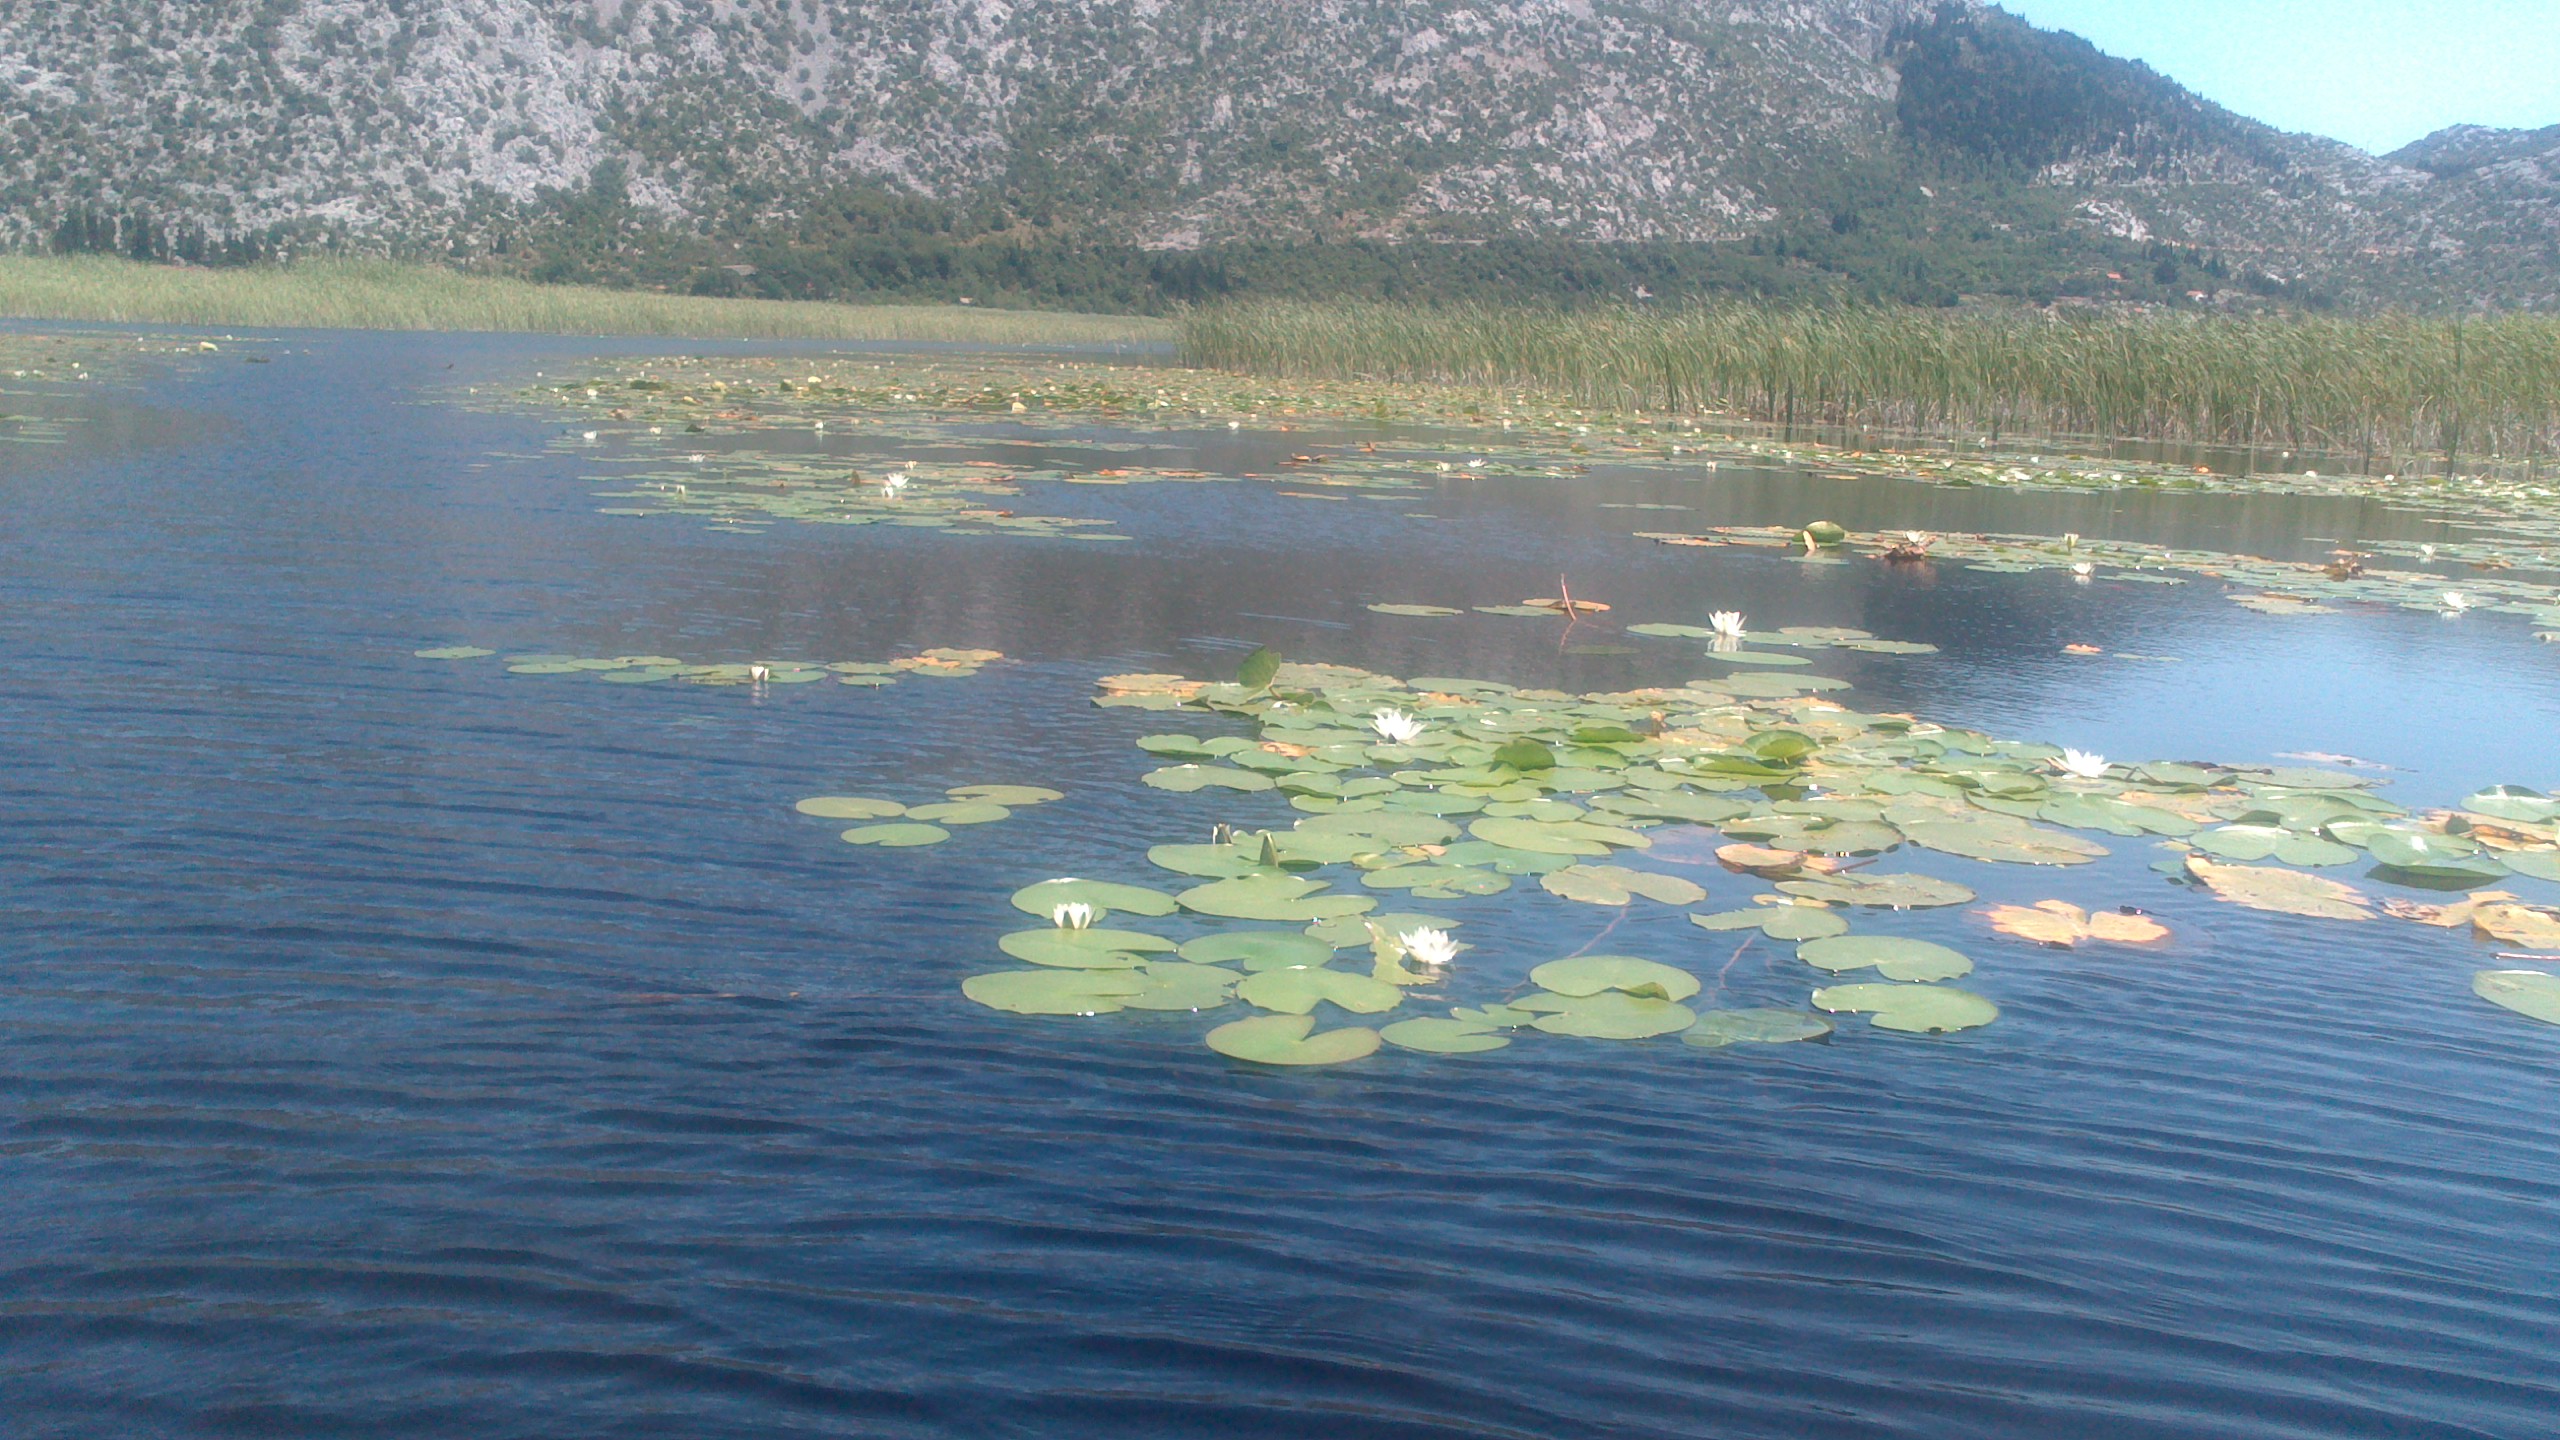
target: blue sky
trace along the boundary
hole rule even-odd
[[[2101,0],[1998,0],[2005,8],[2045,28],[2073,30],[2112,55],[2141,60],[2185,86],[2237,112],[2290,131],[2324,134],[2382,154],[2456,122],[2532,129],[2560,123],[2560,0]]]

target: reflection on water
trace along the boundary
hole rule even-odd
[[[2301,499],[1985,494],[1755,471],[1448,483],[1383,499],[1292,500],[1264,483],[1032,488],[1043,512],[1113,520],[1124,546],[787,525],[758,536],[594,514],[612,459],[548,452],[549,426],[434,398],[582,353],[567,342],[350,336],[279,342],[274,364],[169,368],[122,408],[133,441],[0,451],[0,888],[12,962],[0,972],[1,1393],[27,1433],[560,1434],[661,1426],[697,1435],[1922,1435],[2235,1435],[2531,1436],[2545,1428],[2558,1303],[2532,1255],[2560,1186],[2548,1115],[2558,1036],[2468,997],[2482,947],[2420,926],[2309,927],[2164,887],[2134,842],[2086,873],[1972,869],[1985,899],[2141,902],[2181,936],[2166,953],[2048,952],[1992,940],[1961,910],[1896,927],[1980,953],[2003,1023],[1957,1042],[1862,1035],[1747,1059],[1667,1046],[1518,1048],[1492,1067],[1390,1056],[1322,1076],[1245,1073],[1199,1049],[1196,1019],[1026,1022],[961,1003],[1024,880],[1086,872],[1143,880],[1146,845],[1288,816],[1272,796],[1168,798],[1138,785],[1151,718],[1086,705],[1094,675],[1132,668],[1219,674],[1253,643],[1308,659],[1589,690],[1691,679],[1694,647],[1616,628],[1740,608],[1758,624],[1844,624],[1944,647],[1940,657],[1824,656],[1866,704],[2139,758],[2338,751],[2397,766],[2404,804],[2560,779],[2560,673],[2518,620],[2389,612],[2279,621],[2179,588],[1661,549],[1632,530],[1831,518],[1857,528],[2084,532],[2283,556],[2324,552],[2309,536],[2421,539],[2431,521]],[[446,642],[571,653],[827,659],[978,645],[1018,659],[966,681],[742,692],[591,684],[411,659]],[[924,853],[857,852],[788,810],[804,794],[918,792],[991,780],[1053,785],[1069,797]],[[1739,1001],[1801,999],[1802,966],[1665,914],[1620,926],[1608,948],[1681,959]],[[1541,899],[1471,928],[1480,963],[1531,963],[1583,947],[1608,916]],[[1265,468],[1270,439],[1092,432],[1051,444],[1225,471]],[[1611,602],[1606,622],[1380,617],[1367,603],[1507,604],[1555,590]],[[1701,867],[1719,909],[1755,887]]]

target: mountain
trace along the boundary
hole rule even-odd
[[[441,255],[538,273],[792,293],[971,287],[1001,295],[1099,287],[1135,303],[1243,288],[1556,288],[1838,287],[1936,300],[1976,292],[2164,298],[2257,291],[2367,302],[2560,303],[2555,132],[2450,131],[2389,158],[2271,130],[2204,102],[2151,72],[1969,0],[375,0],[0,0],[0,242],[220,258],[321,246]]]

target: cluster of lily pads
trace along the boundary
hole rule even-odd
[[[795,803],[797,813],[822,820],[863,822],[842,831],[839,838],[850,845],[887,848],[913,848],[938,844],[953,838],[950,828],[994,824],[1011,818],[1016,810],[1063,799],[1062,792],[1044,787],[1010,784],[973,784],[949,788],[939,800],[912,805],[869,796],[813,796]]]
[[[509,674],[536,676],[584,676],[612,684],[676,683],[752,689],[830,681],[865,688],[886,687],[908,677],[958,678],[976,675],[988,664],[1005,658],[1000,652],[985,649],[938,647],[886,662],[816,662],[773,660],[696,663],[665,655],[586,657],[548,653],[521,653],[502,656]],[[456,661],[489,658],[499,653],[485,647],[458,645],[415,650],[417,659]]]
[[[1150,734],[1137,746],[1166,764],[1144,777],[1156,789],[1276,795],[1301,815],[1294,825],[1154,848],[1150,863],[1194,882],[1179,890],[1072,879],[1029,887],[1015,904],[1053,924],[1008,938],[1003,949],[1039,968],[973,977],[963,992],[991,1007],[1041,1015],[1247,1007],[1268,1012],[1216,1028],[1212,1048],[1269,1064],[1356,1060],[1385,1044],[1442,1054],[1501,1048],[1523,1031],[1623,1041],[1677,1033],[1704,1047],[1829,1035],[1834,1014],[1866,1013],[1875,1029],[1949,1034],[1996,1020],[1994,1002],[1957,986],[1974,962],[1948,947],[1859,929],[1895,912],[1970,904],[1975,892],[1941,876],[1876,868],[1920,851],[2004,864],[2076,867],[2108,854],[2102,835],[2160,849],[2155,869],[2237,905],[2272,913],[2353,921],[2395,917],[2543,948],[2560,946],[2560,911],[2492,890],[2447,907],[2373,898],[2314,871],[2360,864],[2385,883],[2445,890],[2520,879],[2560,882],[2560,800],[2511,786],[2481,791],[2453,810],[2415,816],[2377,794],[2373,778],[2321,767],[2135,764],[1846,708],[1831,678],[1760,670],[1641,691],[1577,695],[1447,677],[1393,678],[1347,667],[1281,664],[1262,653],[1229,685],[1156,674],[1107,677],[1097,704],[1249,720],[1255,735]],[[1694,879],[1632,865],[1678,826],[1721,831],[1720,866],[1771,882],[1749,908],[1690,917],[1702,929],[1790,942],[1812,970],[1854,978],[1813,989],[1806,1009],[1696,1010],[1696,974],[1645,956],[1580,956],[1515,975],[1459,964],[1449,916],[1381,911],[1382,894],[1438,905],[1506,895],[1531,882],[1548,895],[1597,906],[1696,906],[1707,894]],[[1988,911],[1994,929],[2042,944],[2153,943],[2168,933],[2148,917],[2050,902]],[[2559,979],[2540,971],[2482,971],[2477,993],[2523,1013],[2549,1016]],[[1112,913],[1302,926],[1174,938],[1093,923]],[[1388,1015],[1423,994],[1459,1000],[1452,987],[1481,991],[1435,1015],[1317,1031],[1319,1005],[1355,1018]]]
[[[2560,490],[2532,475],[2351,475],[2310,469],[2227,477],[2176,464],[2028,453],[1951,453],[1942,448],[1844,449],[1750,438],[1759,428],[1723,415],[1593,411],[1523,393],[1370,382],[1352,383],[1054,361],[903,362],[698,358],[662,360],[534,386],[516,398],[554,411],[564,404],[627,434],[851,431],[928,448],[963,438],[982,449],[996,420],[1025,435],[1102,424],[1172,430],[1210,426],[1286,431],[1395,420],[1441,433],[1309,443],[1268,477],[1307,491],[1398,492],[1467,476],[1580,475],[1600,463],[1690,474],[1723,466],[1801,466],[1844,477],[1879,476],[1945,486],[2084,491],[2124,489],[2352,497],[2473,519],[2488,527],[2479,545],[2505,562],[2560,566]],[[1019,478],[1210,479],[1198,472],[1119,462],[1110,474],[1026,473]],[[745,487],[791,482],[793,460],[767,455]],[[660,485],[689,483],[675,474],[657,477]]]
[[[60,335],[29,332],[0,333],[0,444],[58,444],[67,442],[80,418],[47,412],[42,402],[66,385],[127,382],[133,378],[135,358],[192,359],[220,351],[216,342],[162,337],[113,337],[95,334]],[[14,396],[34,402],[23,409],[6,401]]]
[[[2505,566],[2490,564],[2488,546],[2405,543],[2342,549],[2322,563],[2283,561],[2232,553],[2067,535],[1885,533],[1857,538],[1835,528],[1828,538],[1816,536],[1812,527],[1730,526],[1697,533],[1642,531],[1638,537],[1677,547],[1739,547],[1786,551],[1809,563],[1839,563],[1858,555],[1963,563],[1968,570],[2007,574],[2062,570],[2082,579],[2183,585],[2191,577],[2223,581],[2237,604],[2273,616],[2336,614],[2335,603],[2374,605],[2453,615],[2477,612],[2519,615],[2543,627],[2542,639],[2560,638],[2560,585],[2518,578]],[[2386,568],[2377,559],[2386,552],[2427,563],[2476,567],[2458,579],[2436,571]]]

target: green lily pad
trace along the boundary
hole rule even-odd
[[[1630,1041],[1687,1031],[1697,1021],[1696,1013],[1683,1005],[1661,998],[1646,998],[1612,990],[1584,996],[1543,995],[1526,997],[1515,1008],[1541,1012],[1532,1025],[1543,1032],[1579,1038]]]
[[[1022,808],[1064,799],[1063,792],[1042,787],[1005,784],[985,784],[955,787],[945,793],[954,800],[983,802],[1004,807]]]
[[[1193,793],[1213,787],[1245,793],[1263,792],[1275,788],[1275,782],[1270,776],[1230,766],[1216,765],[1185,764],[1149,771],[1141,777],[1142,782],[1152,787],[1178,793]]]
[[[1910,1033],[1948,1033],[1986,1026],[1999,1017],[1998,1006],[1978,995],[1948,986],[1912,984],[1869,983],[1834,986],[1815,991],[1811,999],[1815,1008],[1834,1013],[1868,1013],[1875,1028]]]
[[[1810,941],[1799,947],[1798,958],[1818,969],[1836,973],[1874,967],[1889,980],[1924,984],[1961,978],[1974,970],[1974,963],[1960,953],[1935,943],[1897,937],[1844,935]]]
[[[1543,964],[1530,971],[1530,982],[1554,993],[1569,997],[1583,997],[1613,991],[1677,1002],[1699,994],[1700,982],[1690,973],[1640,957],[1599,955],[1575,957]]]
[[[1459,1019],[1416,1018],[1387,1025],[1378,1032],[1386,1043],[1415,1052],[1440,1055],[1471,1054],[1503,1048],[1511,1043],[1510,1038],[1490,1026]]]
[[[2069,834],[2021,824],[2007,825],[1948,819],[1901,822],[1898,828],[1911,843],[1930,849],[1991,862],[2054,866],[2084,865],[2109,854],[2105,847]]]
[[[1142,964],[1142,955],[1174,951],[1173,941],[1141,932],[1106,929],[1070,929],[1050,927],[1013,932],[1000,938],[998,947],[1013,958],[1048,967],[1078,969],[1130,969]]]
[[[1939,908],[1972,903],[1977,893],[1961,884],[1919,874],[1877,874],[1858,872],[1778,882],[1777,889],[1789,895],[1836,904],[1905,909]]]
[[[1325,965],[1334,955],[1334,947],[1309,935],[1291,931],[1246,931],[1201,937],[1182,944],[1179,954],[1188,962],[1210,965],[1240,962],[1250,972]]]
[[[1382,810],[1372,812],[1315,816],[1299,822],[1294,836],[1284,835],[1280,841],[1285,854],[1300,844],[1307,847],[1306,853],[1324,863],[1334,863],[1358,853],[1418,845],[1442,844],[1457,837],[1457,826],[1431,815]],[[1356,837],[1370,843],[1350,846],[1348,851],[1328,860],[1318,846],[1325,843],[1304,837]],[[1344,839],[1328,842],[1337,847],[1350,844]]]
[[[1705,900],[1706,890],[1680,877],[1641,872],[1615,866],[1576,865],[1543,875],[1541,886],[1561,898],[1602,906],[1625,906],[1638,896],[1671,905],[1684,906]]]
[[[1465,613],[1461,610],[1447,607],[1421,604],[1391,604],[1371,604],[1366,607],[1370,612],[1385,615],[1422,618],[1431,618],[1455,616]]]
[[[2336,838],[2362,844],[2378,864],[2407,874],[2430,879],[2473,881],[2489,881],[2502,878],[2509,872],[2498,860],[2483,853],[2476,841],[2430,831],[2370,826],[2350,837],[2343,824],[2330,828]]]
[[[1286,968],[1267,970],[1247,976],[1236,988],[1236,997],[1258,1008],[1292,1015],[1309,1015],[1320,1001],[1358,1014],[1380,1014],[1394,1009],[1401,1003],[1403,992],[1396,986],[1369,976],[1318,968]]]
[[[2465,811],[2498,819],[2535,824],[2549,824],[2560,820],[2560,800],[2541,792],[2521,787],[2501,785],[2487,788],[2466,798],[2460,807]]]
[[[1811,665],[1809,657],[1784,653],[1744,650],[1722,651],[1711,650],[1702,653],[1706,659],[1727,664],[1767,668],[1791,668]]]
[[[979,1004],[1017,1014],[1079,1016],[1114,1013],[1123,1009],[1126,999],[1143,991],[1145,981],[1130,972],[1046,969],[1029,971],[1002,971],[970,977],[962,985],[963,994]]]
[[[2497,1005],[2546,1023],[2560,1025],[2560,976],[2544,972],[2518,970],[2492,971],[2477,972],[2472,983],[2475,993]]]
[[[1370,944],[1373,930],[1391,936],[1407,934],[1419,929],[1428,928],[1446,931],[1459,924],[1455,919],[1409,912],[1338,917],[1318,922],[1307,927],[1305,935],[1336,947]]]
[[[1079,903],[1093,906],[1098,913],[1122,912],[1141,916],[1160,917],[1172,915],[1180,908],[1174,896],[1142,887],[1064,877],[1026,887],[1010,898],[1015,908],[1048,920],[1059,906]]]
[[[976,801],[954,801],[913,807],[907,812],[909,819],[946,825],[969,825],[995,823],[1010,818],[1013,812],[1002,805]]]
[[[482,658],[495,654],[493,650],[472,646],[451,646],[431,649],[424,649],[413,652],[416,658],[435,660],[456,660]]]
[[[1182,875],[1203,879],[1227,879],[1274,873],[1278,867],[1263,864],[1257,854],[1242,846],[1231,844],[1169,844],[1152,847],[1148,852],[1148,860],[1160,868]]]
[[[834,820],[860,820],[885,819],[906,815],[907,807],[896,802],[862,797],[822,796],[800,800],[794,807],[800,814]]]
[[[1845,934],[1850,929],[1849,922],[1835,911],[1808,906],[1774,905],[1743,911],[1691,917],[1692,923],[1711,931],[1757,930],[1774,940],[1797,942]]]
[[[1306,922],[1357,915],[1375,908],[1376,901],[1368,897],[1322,894],[1330,888],[1326,883],[1289,875],[1259,875],[1241,878],[1215,881],[1182,892],[1177,898],[1184,909],[1200,914],[1236,919],[1278,922]]]
[[[839,838],[846,844],[892,848],[909,848],[933,845],[951,839],[950,832],[936,825],[925,823],[890,823],[856,827],[843,831]]]
[[[1270,686],[1277,676],[1282,664],[1281,656],[1264,646],[1248,654],[1239,664],[1237,684],[1249,692],[1262,690]]]
[[[1823,1017],[1799,1011],[1762,1008],[1706,1011],[1682,1037],[1687,1044],[1704,1048],[1725,1048],[1741,1044],[1780,1044],[1821,1039],[1833,1033],[1835,1026]]]
[[[1232,1002],[1238,977],[1232,972],[1211,966],[1174,962],[1152,962],[1139,971],[1144,985],[1138,992],[1120,999],[1126,1009],[1168,1012],[1197,1012],[1220,1008]]]
[[[1504,848],[1540,853],[1588,856],[1606,856],[1614,846],[1625,848],[1649,848],[1651,841],[1637,831],[1580,821],[1546,822],[1495,817],[1477,820],[1470,825],[1469,834]]]
[[[1555,754],[1551,748],[1535,740],[1523,738],[1510,741],[1497,748],[1492,757],[1492,762],[1526,774],[1530,774],[1553,769],[1556,764]]]
[[[2539,850],[2535,851],[2509,851],[2500,853],[2500,859],[2515,874],[2549,882],[2560,883],[2560,851]]]
[[[1380,1032],[1359,1026],[1314,1034],[1312,1016],[1266,1015],[1227,1023],[1211,1030],[1205,1040],[1210,1048],[1233,1059],[1274,1066],[1317,1066],[1344,1063],[1373,1055],[1381,1044]]]

